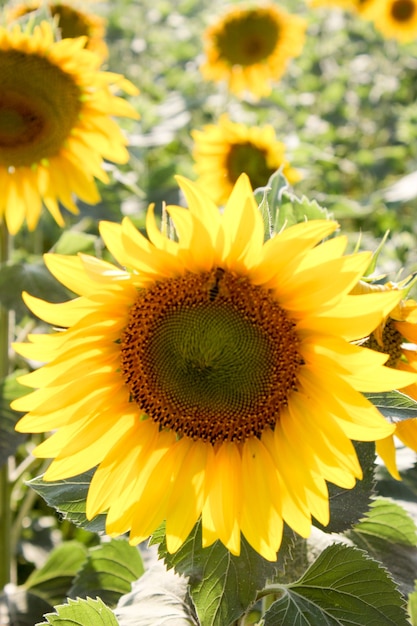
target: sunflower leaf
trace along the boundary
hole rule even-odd
[[[266,581],[273,578],[282,570],[293,545],[293,533],[286,529],[276,563],[263,559],[242,537],[241,556],[234,556],[218,541],[208,548],[202,548],[202,540],[201,523],[199,522],[180,549],[175,554],[169,554],[166,548],[164,527],[160,527],[151,540],[152,544],[159,543],[159,554],[169,569],[173,566],[176,572],[189,577],[190,593],[202,626],[227,626],[239,618],[255,602],[257,592],[264,587]]]
[[[67,596],[74,598],[99,597],[109,606],[115,606],[120,597],[130,591],[132,582],[138,579],[144,572],[143,563],[138,549],[130,545],[124,540],[113,539],[109,543],[104,543],[91,549],[88,554],[86,561],[79,571]]]
[[[417,581],[415,581],[414,590],[413,592],[409,594],[407,607],[411,620],[411,622],[412,626],[417,626]]]
[[[281,598],[272,604],[270,608],[264,616],[264,626],[275,626],[279,624],[299,624],[305,626],[367,626],[374,624],[380,626],[407,626],[408,622],[403,599],[395,584],[380,564],[370,558],[362,550],[338,544],[327,547],[300,579],[294,583],[287,585]]]
[[[14,411],[10,408],[11,401],[27,393],[27,389],[17,382],[16,378],[24,372],[16,371],[0,381],[0,466],[5,463],[8,457],[14,454],[17,448],[28,436],[15,432],[15,426],[21,414]]]
[[[80,542],[74,541],[67,541],[53,550],[45,564],[40,569],[34,570],[25,583],[25,587],[33,594],[38,596],[47,602],[52,606],[64,600],[70,587],[74,577],[85,560],[87,555],[87,550]]]
[[[36,492],[44,498],[48,505],[54,508],[67,519],[86,530],[93,532],[104,532],[106,515],[101,514],[89,521],[86,516],[86,499],[90,483],[95,470],[93,469],[79,475],[66,479],[47,482],[43,480],[43,474],[27,482]]]
[[[370,507],[365,516],[354,528],[351,532],[354,533],[358,532],[363,533],[384,539],[393,543],[397,543],[409,546],[417,546],[417,528],[411,516],[398,504],[392,501],[383,498],[379,498],[371,503]]]
[[[413,591],[413,581],[416,575],[417,567],[417,528],[411,516],[400,506],[394,502],[383,499],[378,499],[372,503],[371,507],[364,518],[351,530],[347,533],[347,537],[359,548],[364,549],[371,556],[382,563],[391,574],[404,593],[409,593]]]
[[[373,405],[386,417],[394,421],[399,421],[412,418],[417,418],[417,402],[405,394],[399,391],[391,391],[389,392],[364,394]]]
[[[75,601],[70,599],[67,604],[60,605],[55,608],[56,613],[49,613],[44,616],[48,621],[39,623],[35,626],[85,626],[94,624],[94,626],[118,626],[118,622],[112,611],[99,599],[95,600],[88,598],[87,600],[81,599]]]
[[[358,481],[353,489],[344,489],[333,484],[328,484],[330,511],[330,520],[328,525],[324,526],[315,520],[312,523],[326,533],[341,532],[345,531],[349,529],[360,520],[363,515],[369,508],[374,491],[375,484],[374,475],[375,446],[374,443],[362,442],[353,442],[357,453],[358,459],[362,468],[363,476],[362,480]]]

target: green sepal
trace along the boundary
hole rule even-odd
[[[319,219],[330,219],[327,209],[323,208],[315,201],[311,201],[304,196],[300,198],[290,191],[289,184],[280,169],[270,177],[266,186],[255,190],[254,195],[263,216],[266,228],[266,232],[270,232],[272,224],[272,232],[278,232],[283,228],[308,220]]]

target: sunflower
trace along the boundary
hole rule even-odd
[[[417,369],[417,302],[408,298],[404,298],[395,306],[372,333],[363,345],[374,350],[388,355],[386,366],[399,370],[416,373]],[[376,442],[376,449],[392,476],[400,480],[396,460],[396,450],[393,436],[389,436]],[[407,446],[417,452],[417,418],[399,421],[395,425],[395,436]],[[410,277],[398,284],[389,282],[384,285],[369,284],[362,281],[353,289],[351,293],[362,294],[380,291],[399,291],[402,295],[405,287],[410,281]],[[403,388],[402,391],[417,401],[417,384],[415,383]]]
[[[9,231],[15,235],[26,218],[29,230],[35,229],[40,216],[42,201],[60,226],[64,225],[58,202],[74,213],[78,212],[72,193],[87,203],[95,204],[99,199],[94,177],[107,184],[108,178],[102,167],[103,157],[120,164],[127,161],[126,139],[110,115],[138,117],[132,106],[112,93],[116,86],[135,94],[135,87],[119,75],[98,70],[101,61],[97,55],[84,49],[85,38],[54,40],[50,23],[43,22],[30,34],[22,31],[19,25],[15,25],[9,30],[0,27],[0,219],[4,217]]]
[[[268,125],[263,127],[255,126],[251,127],[241,124],[232,122],[226,115],[222,115],[217,124],[206,125],[201,131],[196,130],[191,133],[195,142],[193,155],[196,162],[195,167],[196,171],[199,176],[199,183],[218,204],[223,204],[229,196],[240,174],[244,172],[248,175],[253,188],[264,186],[272,174],[281,167],[284,174],[291,184],[301,179],[299,173],[289,165],[284,156],[285,150],[285,145],[277,140],[273,127]]]
[[[9,24],[16,20],[29,15],[43,7],[47,8],[52,17],[56,18],[60,33],[62,38],[74,38],[86,35],[87,39],[85,45],[86,48],[95,52],[104,59],[108,56],[108,51],[107,46],[104,40],[105,34],[106,21],[101,17],[92,13],[88,13],[82,10],[81,6],[77,6],[77,3],[61,2],[54,0],[26,0],[5,8],[6,16],[6,20]]]
[[[417,0],[378,0],[378,2],[373,2],[366,13],[366,17],[373,20],[375,27],[386,37],[398,39],[401,42],[409,42],[415,40],[417,36]]]
[[[204,547],[219,539],[234,554],[239,554],[241,534],[266,559],[275,560],[281,541],[283,520],[304,538],[310,534],[312,517],[327,525],[330,516],[326,480],[349,489],[362,474],[351,439],[372,441],[389,436],[395,429],[359,391],[385,390],[413,383],[417,376],[383,367],[386,356],[348,342],[368,335],[398,302],[401,294],[393,292],[354,296],[348,294],[371,261],[368,252],[343,257],[347,238],[340,236],[316,245],[336,230],[336,222],[321,220],[301,223],[280,232],[264,244],[264,225],[247,176],[240,176],[223,211],[219,210],[197,185],[179,178],[189,209],[168,205],[167,212],[174,223],[179,240],[172,240],[158,230],[152,206],[148,210],[146,223],[148,238],[135,229],[128,217],[120,224],[101,222],[100,233],[119,266],[82,254],[76,257],[51,254],[44,258],[52,274],[80,297],[55,305],[25,294],[25,302],[37,316],[61,329],[51,334],[35,334],[15,348],[25,357],[48,362],[38,370],[23,376],[19,381],[36,390],[12,403],[15,409],[26,412],[16,427],[21,432],[57,431],[35,449],[38,457],[55,458],[43,478],[47,481],[68,478],[96,466],[87,497],[88,519],[107,511],[106,528],[110,536],[130,531],[131,544],[145,540],[165,519],[168,551],[176,552],[201,516]]]
[[[271,81],[279,79],[285,71],[289,59],[298,56],[301,52],[304,44],[306,23],[302,18],[289,14],[283,9],[273,5],[269,5],[262,7],[245,9],[238,7],[231,8],[222,19],[207,29],[205,35],[205,46],[206,60],[200,68],[205,79],[216,81],[227,80],[230,91],[239,95],[247,90],[257,98],[269,95],[271,91]]]

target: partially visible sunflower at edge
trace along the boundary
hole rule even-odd
[[[14,235],[26,220],[29,230],[35,229],[39,219],[43,202],[59,225],[64,225],[58,202],[74,214],[78,212],[73,193],[88,204],[96,204],[100,198],[94,179],[107,183],[109,179],[103,168],[103,158],[120,164],[128,161],[127,141],[112,116],[139,117],[131,105],[113,93],[117,88],[133,94],[138,90],[120,75],[99,70],[101,60],[95,53],[84,49],[85,37],[55,41],[52,26],[46,20],[33,29],[33,33],[23,32],[19,24],[0,30],[0,219],[5,219],[9,232]]]
[[[157,228],[152,205],[147,212],[145,238],[126,217],[121,224],[102,222],[99,230],[117,265],[83,254],[78,256],[46,255],[45,262],[54,276],[80,297],[55,305],[25,294],[24,300],[34,313],[57,329],[51,334],[34,334],[15,347],[22,356],[48,363],[19,381],[36,390],[12,404],[16,410],[28,412],[16,425],[19,432],[57,431],[36,448],[36,456],[54,459],[43,478],[47,481],[69,478],[96,466],[87,497],[87,518],[106,512],[106,530],[111,536],[130,531],[131,544],[146,539],[165,519],[168,551],[177,551],[201,517],[203,546],[220,539],[232,554],[240,553],[241,534],[264,559],[275,560],[281,541],[284,521],[304,538],[311,532],[312,516],[325,525],[329,522],[328,481],[350,490],[363,475],[351,440],[374,441],[391,435],[395,429],[360,392],[389,390],[416,382],[416,375],[384,367],[386,355],[349,343],[368,335],[400,301],[401,293],[391,292],[351,296],[350,291],[370,265],[370,252],[343,256],[348,240],[342,235],[320,243],[338,228],[334,221],[317,220],[288,227],[264,243],[264,223],[247,176],[240,176],[222,212],[193,182],[178,179],[189,207],[167,206],[178,240],[170,239]]]
[[[417,0],[379,0],[369,4],[369,10],[365,11],[365,16],[373,22],[376,28],[384,36],[390,38],[394,38],[403,43],[414,41],[417,39]]]
[[[217,22],[208,28],[205,33],[205,48],[206,60],[200,68],[205,79],[215,81],[227,81],[230,92],[239,96],[246,92],[250,92],[256,98],[270,95],[272,88],[271,83],[281,78],[285,71],[289,60],[301,53],[304,44],[306,24],[305,20],[289,13],[277,6],[270,4],[264,6],[251,8],[233,7]]]
[[[266,185],[271,175],[281,167],[284,175],[291,184],[300,180],[300,174],[293,168],[289,164],[285,158],[285,144],[278,141],[273,127],[269,125],[261,126],[249,126],[231,121],[226,115],[222,115],[217,124],[211,124],[204,126],[202,130],[195,130],[191,132],[195,143],[193,153],[195,164],[195,170],[198,175],[198,184],[219,204],[223,204],[229,196],[238,177],[244,172],[248,175],[253,189]]]
[[[104,39],[106,31],[106,22],[104,18],[93,13],[84,11],[80,3],[74,2],[61,2],[57,0],[24,0],[20,2],[10,3],[4,7],[7,24],[10,24],[16,20],[29,15],[43,7],[47,8],[53,18],[57,19],[57,24],[62,38],[73,38],[83,36],[87,37],[85,44],[86,48],[93,51],[103,59],[108,56],[108,50]],[[88,2],[84,2],[84,7],[88,6]]]
[[[373,350],[390,355],[385,365],[398,370],[417,373],[417,302],[403,296],[399,303],[388,314],[362,345]],[[376,442],[376,449],[392,476],[400,481],[400,476],[397,468],[395,443],[393,435]],[[412,418],[399,421],[395,423],[395,436],[408,447],[417,452],[417,418]],[[410,282],[408,278],[398,284],[390,283],[383,285],[370,284],[362,281],[352,290],[352,294],[362,294],[380,292],[396,291],[404,295],[407,290],[404,286]],[[414,383],[401,389],[401,391],[417,401],[417,384]]]

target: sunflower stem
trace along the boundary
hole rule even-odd
[[[3,462],[0,468],[0,556],[0,589],[4,587],[10,581],[11,561],[10,539],[11,517],[10,497],[11,491],[11,485],[9,477],[8,462]],[[9,371],[9,359],[8,355],[9,345],[9,312],[0,302],[0,381],[8,375]],[[7,228],[4,221],[0,225],[0,267],[9,259],[9,240]]]

